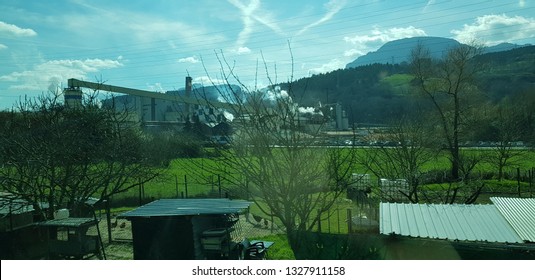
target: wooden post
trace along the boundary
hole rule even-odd
[[[342,233],[341,232],[340,223],[340,214],[338,206],[337,208],[337,220],[338,234]]]
[[[213,175],[210,175],[210,179],[211,189],[212,193],[214,190],[214,180]]]
[[[521,197],[521,193],[520,180],[520,168],[517,168],[517,187],[518,197]]]
[[[141,179],[138,179],[138,186],[139,184],[138,191],[138,196],[139,206],[143,205],[142,204],[142,192]]]
[[[106,200],[105,201],[106,214],[108,237],[108,242],[111,243],[112,241],[111,223],[110,202],[108,201],[111,199],[109,198]]]
[[[317,210],[317,217],[318,229],[318,233],[321,233],[322,232],[321,223],[321,214],[320,210]]]
[[[246,200],[249,200],[249,182],[247,178],[245,179],[246,195]]]
[[[272,212],[272,210],[270,214],[271,220],[271,232],[272,234],[274,230],[274,226],[273,224],[274,220],[274,216]]]
[[[179,196],[179,192],[178,181],[178,177],[179,176],[175,175],[175,185],[176,195],[177,199]]]
[[[327,222],[328,220],[328,233],[331,233],[331,226],[330,222],[331,214],[330,209],[329,209],[327,217],[328,217]]]
[[[145,200],[145,192],[143,191],[145,191],[144,187],[144,183],[142,181],[141,185],[142,195],[142,199]]]
[[[351,209],[348,208],[347,211],[347,219],[348,233],[349,235],[352,231],[352,216]]]
[[[219,174],[218,175],[218,186],[219,198],[222,198],[221,181],[221,178]]]
[[[533,178],[535,175],[535,167],[533,167],[532,166],[531,171],[529,174],[529,197],[532,198],[533,198]]]
[[[188,186],[187,179],[187,175],[184,175],[185,192],[185,198],[188,198]]]

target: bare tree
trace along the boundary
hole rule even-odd
[[[146,164],[141,151],[142,144],[139,130],[125,122],[125,116],[110,110],[102,109],[91,101],[76,108],[68,108],[59,103],[56,95],[51,97],[43,97],[37,100],[26,100],[20,103],[17,109],[3,114],[8,121],[3,124],[0,140],[1,165],[0,174],[1,190],[31,203],[38,212],[46,219],[53,218],[54,211],[60,208],[68,208],[76,212],[81,204],[91,197],[105,199],[158,177],[159,171]]]
[[[360,164],[379,178],[385,178],[393,180],[402,179],[407,185],[407,189],[398,189],[398,191],[412,203],[418,203],[422,199],[419,194],[422,192],[421,185],[422,176],[424,175],[423,166],[436,156],[436,152],[430,148],[433,138],[428,132],[425,121],[405,118],[395,122],[384,140],[387,140],[394,144],[388,145],[382,145],[369,149],[358,157],[358,161]],[[382,197],[386,199],[390,199],[390,197]]]
[[[300,232],[310,230],[317,225],[319,215],[326,212],[345,194],[355,162],[355,150],[350,148],[331,149],[313,146],[321,133],[321,124],[311,122],[300,114],[299,105],[294,102],[291,86],[287,89],[281,89],[272,82],[266,89],[248,88],[233,71],[233,67],[225,60],[224,56],[219,55],[221,66],[221,79],[226,80],[225,91],[220,91],[221,95],[230,105],[227,109],[234,117],[232,124],[236,132],[230,139],[229,149],[221,150],[218,157],[214,158],[214,164],[205,165],[203,170],[215,174],[221,174],[249,199],[253,200],[265,215],[281,222],[285,230],[292,249],[297,255],[303,243],[299,236]],[[241,91],[236,91],[232,83],[241,85]],[[266,65],[266,77],[271,77]]]
[[[468,45],[461,45],[450,50],[442,60],[436,61],[432,59],[428,51],[422,45],[418,45],[412,52],[411,64],[416,83],[416,88],[420,90],[423,94],[427,96],[434,106],[438,114],[440,130],[445,143],[444,144],[450,155],[451,167],[451,176],[454,181],[462,180],[461,167],[460,141],[463,128],[466,123],[464,111],[467,109],[469,98],[477,92],[476,82],[477,74],[482,70],[482,66],[477,64],[473,59],[476,55],[480,54],[480,48]]]
[[[498,169],[498,174],[497,179],[500,180],[503,178],[504,168],[511,166],[515,166],[517,158],[524,152],[516,147],[515,146],[515,142],[520,140],[523,132],[521,128],[521,123],[522,119],[514,109],[506,104],[501,104],[496,107],[494,111],[493,118],[490,122],[495,131],[495,144],[489,157],[487,157],[488,162]]]

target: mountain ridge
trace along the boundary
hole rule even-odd
[[[437,59],[442,57],[449,49],[461,45],[461,43],[453,39],[440,37],[424,36],[418,37],[405,38],[387,42],[375,51],[368,52],[367,54],[359,57],[346,65],[346,69],[378,63],[381,64],[397,64],[410,61],[411,52],[418,44],[422,44],[424,47],[428,48],[432,57]],[[497,45],[482,48],[483,53],[488,53],[505,51],[525,46],[509,43],[502,43]]]

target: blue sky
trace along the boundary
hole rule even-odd
[[[75,0],[37,1],[1,0],[0,9],[0,109],[9,108],[22,96],[33,97],[50,90],[65,87],[68,77],[93,81],[104,81],[110,84],[147,90],[164,91],[183,88],[185,75],[191,75],[196,83],[207,83],[208,76],[215,81],[223,79],[221,62],[224,58],[242,82],[249,86],[263,86],[273,82],[281,82],[339,69],[359,56],[376,49],[386,42],[401,38],[419,36],[437,36],[457,39],[462,42],[476,41],[481,44],[494,45],[503,42],[535,44],[535,4],[533,0],[460,1],[456,0],[403,1],[295,0],[278,1],[256,0],[137,1]]]

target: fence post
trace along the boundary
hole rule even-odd
[[[327,222],[328,220],[328,232],[330,235],[331,231],[331,225],[330,221],[331,215],[330,208],[328,212],[328,217]]]
[[[175,177],[175,182],[176,198],[180,197],[179,196],[179,191],[178,182],[178,178],[176,174]]]
[[[535,167],[533,167],[532,166],[531,171],[529,174],[529,197],[532,198],[533,198],[533,178],[535,175]]]
[[[246,200],[249,200],[249,182],[247,178],[247,176],[245,180],[246,194]]]
[[[520,180],[521,182],[520,175],[520,168],[517,168],[517,187],[518,197],[521,197],[521,193]]]
[[[352,216],[351,209],[348,208],[347,211],[347,219],[348,233],[349,235],[352,231]]]
[[[140,203],[138,203],[140,207],[142,204],[142,192],[141,179],[138,179],[138,186],[139,184],[138,191],[138,202]]]
[[[321,223],[321,211],[319,210],[317,210],[317,217],[318,229],[318,233],[321,233],[322,232]]]
[[[210,175],[210,179],[211,189],[212,193],[214,190],[214,180],[213,175]]]
[[[105,199],[106,216],[107,224],[108,238],[108,242],[111,243],[112,241],[112,237],[111,224],[110,201],[109,203],[110,198],[109,197],[106,201]]]
[[[188,198],[188,187],[187,176],[185,173],[184,177],[185,191],[185,198]]]
[[[273,234],[274,230],[274,216],[272,212],[272,210],[270,214],[271,220],[271,234]]]
[[[340,223],[340,214],[338,206],[336,210],[337,212],[337,220],[338,234],[342,233],[341,232]]]
[[[219,198],[222,198],[221,183],[221,178],[219,174],[218,175],[218,186]]]

